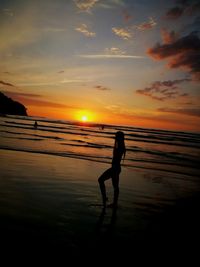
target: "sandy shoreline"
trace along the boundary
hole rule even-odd
[[[165,177],[161,172],[147,172],[124,168],[121,173],[119,207],[116,213],[111,209],[107,209],[106,213],[102,213],[101,198],[97,181],[99,174],[110,165],[81,160],[21,152],[1,150],[0,166],[1,170],[0,187],[0,198],[1,202],[0,215],[1,236],[6,248],[19,246],[19,239],[22,246],[37,244],[37,248],[47,246],[56,248],[61,247],[73,252],[93,251],[97,252],[110,250],[114,252],[127,251],[135,249],[140,250],[148,250],[155,246],[159,249],[159,244],[164,245],[170,240],[172,248],[176,249],[175,243],[179,248],[183,242],[187,244],[183,248],[189,248],[189,244],[199,237],[199,221],[198,217],[199,207],[199,183],[195,180],[188,181],[187,178],[177,176],[173,177]],[[109,196],[112,200],[112,188],[109,180],[107,184]]]

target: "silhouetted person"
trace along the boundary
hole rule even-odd
[[[109,206],[113,207],[117,207],[118,198],[119,194],[119,175],[121,171],[121,161],[122,157],[125,158],[126,149],[125,146],[124,138],[124,134],[122,131],[118,131],[115,136],[115,142],[113,150],[112,166],[108,169],[100,176],[98,180],[100,187],[104,207],[106,207],[106,201],[108,200],[106,194],[106,190],[104,182],[109,179],[112,178],[112,183],[114,190],[114,194],[113,203]]]
[[[35,121],[34,126],[35,129],[37,129],[38,125],[37,121]]]

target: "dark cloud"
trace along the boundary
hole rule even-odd
[[[98,86],[95,86],[95,89],[99,90],[104,91],[110,90],[111,89],[100,85],[96,85]]]
[[[8,86],[15,87],[13,84],[5,82],[1,80],[0,83],[0,84]]]
[[[157,60],[161,60],[166,59],[168,60],[168,66],[171,68],[183,68],[193,75],[194,80],[200,80],[200,40],[196,32],[194,32],[184,37],[183,37],[171,42],[172,43],[156,44],[154,47],[147,50],[147,54],[151,56],[153,58]]]
[[[183,15],[187,15],[191,16],[200,11],[200,2],[198,0],[194,0],[186,1],[182,0],[184,1],[176,1],[176,6],[173,7],[169,9],[168,10],[166,13],[166,18],[168,19],[172,19],[174,20],[179,18]]]
[[[184,12],[184,8],[182,8],[177,6],[175,7],[174,7],[168,10],[166,14],[166,18],[171,19],[176,19],[180,17],[181,17]]]
[[[64,70],[60,70],[62,71],[58,71],[59,74],[64,73]]]
[[[147,87],[143,89],[140,89],[136,90],[137,93],[143,95],[150,97],[153,99],[161,101],[166,101],[164,100],[172,99],[180,97],[185,97],[189,95],[185,93],[183,94],[180,90],[177,85],[184,82],[190,81],[190,79],[178,79],[180,80],[176,80],[170,81],[172,80],[164,81],[156,81],[152,83],[150,87]]]
[[[186,115],[191,116],[200,117],[200,108],[159,108],[158,111],[160,112],[173,113]]]
[[[200,28],[200,16],[196,17],[195,17],[192,23],[185,25],[183,25],[182,30],[182,31],[187,32],[193,32],[191,31],[195,32],[194,31],[198,32]]]

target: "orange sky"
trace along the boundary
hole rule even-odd
[[[194,8],[195,1],[179,1],[179,7],[182,12],[178,14],[173,12],[176,6],[170,1],[140,1],[122,0],[80,0],[59,1],[45,0],[38,3],[30,0],[22,1],[13,0],[8,2],[4,1],[0,2],[0,31],[2,38],[0,45],[0,90],[8,96],[23,103],[27,107],[29,116],[43,116],[57,119],[80,120],[83,115],[87,116],[88,120],[93,122],[179,130],[200,131],[200,93],[199,89],[200,73],[198,64],[194,64],[194,58],[199,58],[200,40],[198,30],[198,18]],[[191,10],[189,15],[187,10]]]

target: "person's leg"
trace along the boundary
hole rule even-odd
[[[104,182],[110,178],[111,178],[112,170],[110,167],[109,169],[108,169],[100,176],[98,180],[102,196],[103,204],[105,207],[106,205],[106,201],[107,199],[106,194],[106,190]]]
[[[117,206],[119,193],[119,173],[121,172],[115,172],[112,176],[112,182],[114,190],[113,205],[115,207]]]

